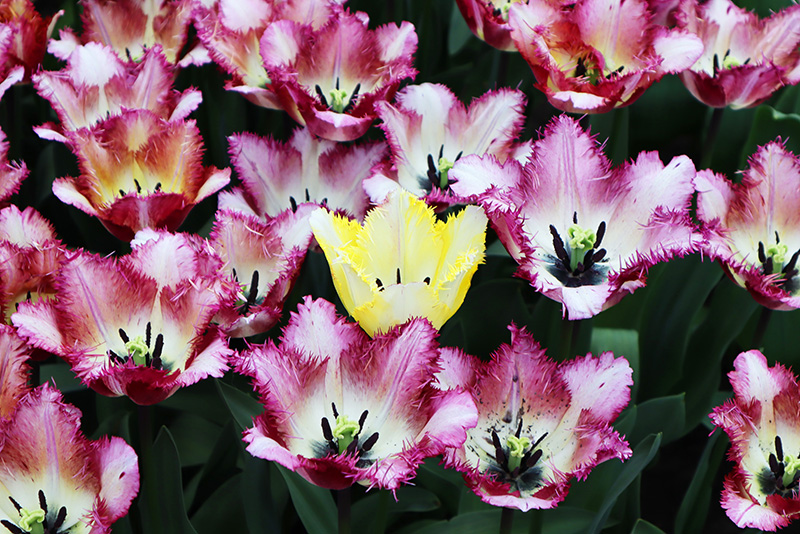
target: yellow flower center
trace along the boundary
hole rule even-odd
[[[448,184],[448,172],[454,167],[454,162],[452,162],[448,159],[444,157],[440,157],[438,161],[438,168],[440,176],[440,183],[439,185],[441,189],[445,189]]]
[[[507,443],[509,450],[508,467],[510,472],[519,467],[521,460],[531,446],[531,442],[529,438],[525,437],[517,437],[512,435],[507,438]]]
[[[334,111],[338,113],[342,113],[348,102],[348,95],[347,91],[340,89],[334,89],[330,91],[330,98],[329,107]]]
[[[568,242],[572,252],[570,256],[570,266],[573,271],[577,268],[578,262],[583,260],[585,253],[594,248],[597,238],[596,233],[590,229],[585,229],[577,224],[573,224],[567,229]]]
[[[334,439],[336,439],[340,454],[343,453],[352,442],[355,437],[360,431],[360,426],[358,422],[351,419],[344,415],[338,415],[336,418],[335,425],[332,431]]]
[[[774,268],[781,268],[786,261],[786,257],[788,253],[788,246],[783,243],[775,243],[777,244],[769,245],[766,249],[766,253],[768,257],[772,258]]]
[[[22,508],[19,511],[20,516],[19,527],[23,530],[35,534],[43,534],[44,530],[43,523],[46,516],[45,512],[41,509],[36,509],[32,511]]]
[[[130,356],[137,365],[146,365],[146,359],[145,355],[149,353],[149,348],[144,340],[140,335],[124,344]]]

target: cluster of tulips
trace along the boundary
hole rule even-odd
[[[726,0],[457,0],[458,9],[475,35],[500,50],[520,53],[549,104],[561,111],[532,139],[523,139],[529,97],[519,88],[495,87],[465,105],[447,85],[414,83],[418,36],[410,21],[372,27],[368,15],[333,0],[81,0],[80,30],[59,26],[69,15],[42,16],[28,0],[1,0],[0,5],[0,97],[26,86],[51,107],[53,119],[32,128],[41,139],[65,145],[78,162],[77,177],[52,176],[52,195],[99,221],[128,252],[112,255],[65,244],[42,213],[15,200],[29,173],[25,163],[8,162],[9,140],[0,140],[0,297],[0,532],[50,534],[109,532],[139,493],[142,454],[120,437],[84,438],[79,412],[51,382],[37,383],[42,362],[61,359],[90,391],[147,406],[163,403],[189,386],[235,374],[248,378],[261,406],[242,435],[248,454],[277,463],[322,488],[344,491],[355,483],[394,492],[412,482],[425,459],[437,457],[484,502],[504,509],[501,531],[511,532],[510,510],[553,509],[601,462],[630,459],[635,452],[614,423],[630,403],[636,364],[603,346],[597,354],[553,361],[527,325],[507,324],[511,336],[485,359],[442,341],[439,333],[462,305],[490,245],[535,292],[560,304],[563,325],[589,321],[647,284],[648,270],[677,256],[697,255],[713,260],[766,311],[800,309],[800,160],[780,137],[758,147],[736,179],[699,167],[685,154],[664,163],[657,151],[644,151],[615,166],[581,117],[631,105],[666,74],[677,74],[694,97],[714,108],[759,106],[781,88],[800,83],[800,6],[793,5],[763,20]],[[790,369],[767,361],[756,345],[736,356],[729,377],[734,396],[712,407],[708,425],[728,434],[733,467],[723,483],[721,505],[735,525],[775,531],[800,516],[800,387]],[[175,89],[180,73],[214,62],[229,78],[224,88],[246,97],[247,105],[285,111],[298,125],[285,140],[239,131],[227,138],[232,169],[204,165],[204,142],[193,112],[226,113],[195,88]],[[203,235],[178,231],[194,206],[216,196],[217,210]],[[336,296],[292,292],[305,266],[329,276]],[[340,532],[349,528],[346,512],[340,512]]]

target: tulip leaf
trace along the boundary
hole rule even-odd
[[[448,54],[451,56],[458,54],[473,36],[472,33],[458,8],[454,6],[451,12],[450,21],[448,29]]]
[[[415,528],[400,529],[397,534],[484,534],[488,532],[496,532],[500,524],[501,513],[501,509],[492,509],[458,515],[448,521],[439,521],[422,528],[411,525]]]
[[[671,262],[665,266],[657,279],[652,279],[644,309],[639,334],[641,361],[641,382],[639,388],[640,393],[646,392],[649,397],[660,397],[674,392],[673,387],[684,377],[684,363],[693,322],[722,275],[721,270],[714,264],[702,264],[696,256]]]
[[[780,112],[769,106],[763,105],[756,109],[754,121],[747,140],[744,145],[739,160],[739,169],[746,169],[748,158],[757,151],[758,147],[762,146],[780,136],[785,144],[786,148],[796,154],[800,154],[800,114],[793,113],[789,114]]]
[[[711,298],[707,316],[691,337],[689,353],[695,355],[703,355],[692,362],[692,371],[683,379],[684,389],[686,393],[686,419],[688,427],[693,427],[699,422],[707,419],[707,415],[712,407],[711,401],[719,386],[719,376],[721,371],[727,372],[731,369],[721,369],[721,362],[731,344],[759,307],[747,291],[725,279],[717,288]],[[734,353],[740,352],[735,348]]]
[[[640,369],[639,352],[639,339],[637,330],[617,328],[606,328],[594,327],[591,332],[590,351],[597,356],[603,352],[612,352],[615,357],[623,357],[627,360],[633,371],[633,384],[631,387],[631,398],[635,400],[638,386]]]
[[[631,534],[665,534],[663,530],[660,529],[654,525],[640,518],[636,522],[632,530],[631,529]]]
[[[606,490],[603,502],[591,526],[586,530],[590,534],[596,534],[600,532],[607,520],[612,508],[620,496],[652,460],[660,446],[662,438],[661,434],[650,434],[634,448],[632,457],[625,461],[615,482]]]
[[[596,134],[599,141],[605,144],[605,153],[612,162],[616,165],[621,165],[628,159],[629,147],[629,119],[630,111],[628,107],[614,109],[606,113],[590,115],[588,118],[592,133]]]
[[[216,488],[212,494],[192,517],[192,522],[199,534],[217,534],[221,532],[247,532],[246,511],[240,498],[239,488],[242,476],[241,473],[230,478]]]
[[[149,452],[140,453],[140,468],[142,479],[139,501],[142,523],[142,531],[151,534],[197,534],[187,515],[184,502],[180,460],[177,448],[170,432],[166,427],[162,427]]]
[[[640,403],[637,407],[637,420],[633,431],[628,437],[630,441],[636,443],[648,435],[660,432],[662,433],[662,443],[666,444],[682,436],[685,424],[686,407],[685,402],[685,393],[657,398]]]
[[[675,523],[675,534],[699,534],[703,532],[703,528],[712,496],[713,481],[728,444],[727,440],[720,438],[722,432],[716,432],[710,436],[697,465],[695,473],[678,511]]]
[[[538,514],[543,515],[543,523],[542,534],[584,534],[591,524],[594,518],[594,513],[581,508],[561,505],[551,510],[532,510],[527,514]],[[534,521],[533,516],[530,520]]]
[[[253,423],[253,418],[264,412],[264,409],[258,400],[234,387],[218,380],[216,382],[218,391],[234,418],[239,428],[242,430],[252,427]]]
[[[338,517],[337,508],[330,491],[314,485],[304,479],[299,475],[279,465],[278,470],[284,479],[291,495],[292,502],[299,517],[308,532],[323,534],[337,534]]]

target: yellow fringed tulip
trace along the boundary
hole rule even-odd
[[[458,214],[449,217],[446,222],[437,220],[432,209],[423,202],[405,191],[397,191],[389,195],[385,203],[371,210],[366,216],[363,226],[359,223],[321,208],[312,214],[310,221],[316,239],[325,254],[330,266],[334,285],[346,309],[370,336],[383,332],[414,317],[426,317],[437,330],[453,315],[462,303],[473,275],[484,257],[487,218],[482,209],[476,206],[468,206]]]

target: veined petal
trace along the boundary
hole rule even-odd
[[[792,373],[779,364],[769,368],[765,357],[758,351],[753,350],[739,355],[734,362],[734,371],[728,374],[736,396],[713,410],[710,416],[714,424],[725,431],[732,442],[728,457],[737,464],[725,480],[721,503],[729,517],[741,528],[751,527],[772,531],[787,525],[800,514],[800,498],[797,490],[798,484],[797,465],[791,461],[796,451],[800,449],[800,431],[797,426],[800,419],[800,390]]]
[[[356,481],[392,490],[412,478],[417,467],[424,458],[441,453],[445,446],[457,446],[464,442],[464,428],[475,424],[475,409],[472,399],[464,391],[443,391],[432,387],[433,375],[437,368],[438,348],[434,340],[436,333],[427,321],[419,319],[370,339],[356,326],[337,317],[332,303],[307,298],[291,318],[280,347],[271,341],[244,352],[236,366],[240,371],[251,376],[265,406],[265,413],[254,420],[254,428],[247,431],[244,438],[252,454],[277,461],[318,485],[338,489],[347,487]],[[323,337],[310,344],[306,339],[309,326]]]
[[[735,184],[708,171],[697,174],[696,183],[698,194],[698,218],[704,223],[707,236],[704,252],[723,263],[733,280],[746,289],[762,304],[775,309],[792,309],[800,307],[800,279],[797,274],[797,253],[800,249],[800,216],[795,208],[800,199],[800,159],[789,151],[778,141],[769,143],[758,150],[749,160],[750,167],[743,175],[741,183]]]
[[[444,361],[445,368],[440,374],[440,384],[469,387],[476,399],[479,412],[477,427],[467,430],[468,437],[463,447],[451,449],[445,456],[446,464],[464,473],[467,483],[481,499],[493,505],[517,508],[524,511],[534,508],[553,508],[564,498],[573,477],[584,479],[595,465],[610,458],[627,459],[632,451],[610,425],[630,400],[631,369],[625,360],[606,352],[598,358],[590,356],[557,364],[545,356],[544,352],[528,333],[511,325],[511,345],[502,345],[493,355],[491,362],[480,364],[464,354],[450,351]],[[596,402],[601,397],[611,402]]]
[[[0,495],[4,504],[0,505],[0,516],[4,522],[17,526],[21,519],[20,509],[30,511],[41,510],[51,526],[61,522],[58,528],[81,534],[109,532],[111,524],[126,513],[139,488],[139,475],[136,453],[120,438],[106,438],[93,442],[86,440],[80,432],[80,410],[63,402],[57,390],[46,384],[34,390],[21,400],[13,417],[0,422],[4,438],[3,448],[0,452]]]
[[[30,391],[28,384],[28,374],[30,369],[26,362],[30,355],[30,349],[18,335],[12,327],[2,324],[0,328],[0,420],[10,417],[14,411],[20,399]]]

